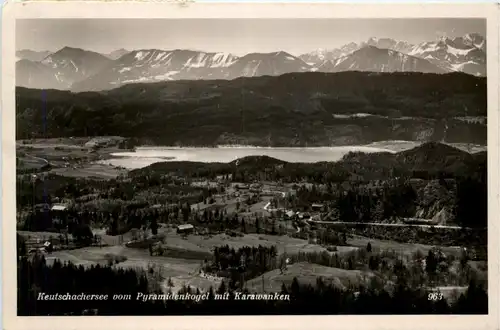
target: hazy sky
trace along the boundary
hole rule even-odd
[[[486,21],[482,19],[431,19],[181,19],[39,19],[17,20],[16,49],[48,50],[55,51],[65,46],[80,48],[107,53],[120,48],[129,50],[154,48],[166,50],[179,49],[187,49],[220,52],[229,52],[239,55],[251,52],[269,52],[282,50],[298,55],[320,48],[335,48],[350,42],[366,41],[370,37],[388,37],[413,43],[432,41],[444,35],[454,37],[474,32],[479,33],[486,37]]]

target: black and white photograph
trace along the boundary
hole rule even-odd
[[[13,109],[15,140],[15,190],[16,265],[8,271],[16,273],[16,316],[113,316],[336,315],[488,315],[491,310],[488,244],[489,191],[492,147],[488,132],[492,125],[489,99],[488,22],[487,17],[353,17],[222,18],[218,17],[162,18],[16,18],[15,23],[15,105]]]

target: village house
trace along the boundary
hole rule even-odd
[[[51,208],[51,211],[54,212],[63,212],[67,210],[68,206],[66,204],[62,204],[58,203],[59,204],[53,204]]]
[[[304,212],[301,212],[297,213],[298,218],[301,219],[309,219],[311,217],[309,213]]]
[[[317,212],[321,212],[324,211],[324,205],[322,204],[315,203],[311,205],[312,210]]]
[[[243,183],[238,183],[234,184],[235,189],[246,190],[247,190],[251,187],[247,184]]]
[[[45,251],[49,253],[53,251],[53,246],[51,242],[50,241],[46,241],[43,245],[43,247],[45,250]]]
[[[53,204],[50,210],[50,211],[52,218],[52,222],[55,224],[63,224],[67,222],[67,217],[68,215],[67,211],[68,207],[66,204],[58,203],[57,204]]]
[[[177,233],[180,234],[188,234],[194,232],[194,226],[190,224],[184,224],[177,226]]]

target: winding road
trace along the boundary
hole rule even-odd
[[[325,221],[310,219],[306,221],[319,224],[328,224],[351,225],[368,225],[375,226],[398,227],[412,227],[429,228],[434,227],[432,228],[451,229],[455,230],[466,229],[471,229],[473,228],[456,226],[436,225],[418,224],[384,223],[380,223],[358,222],[353,222],[331,221]]]

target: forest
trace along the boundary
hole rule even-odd
[[[176,81],[147,84],[131,84],[110,91],[73,93],[65,91],[16,88],[16,139],[61,137],[104,136],[113,135],[138,138],[141,144],[189,146],[242,145],[271,146],[320,146],[364,144],[382,140],[417,140],[419,136],[428,135],[427,140],[466,143],[486,144],[486,124],[464,122],[460,117],[486,117],[486,79],[458,73],[445,74],[341,72],[337,73],[296,73],[273,77],[266,76],[231,80]],[[371,116],[348,117],[360,113]]]

